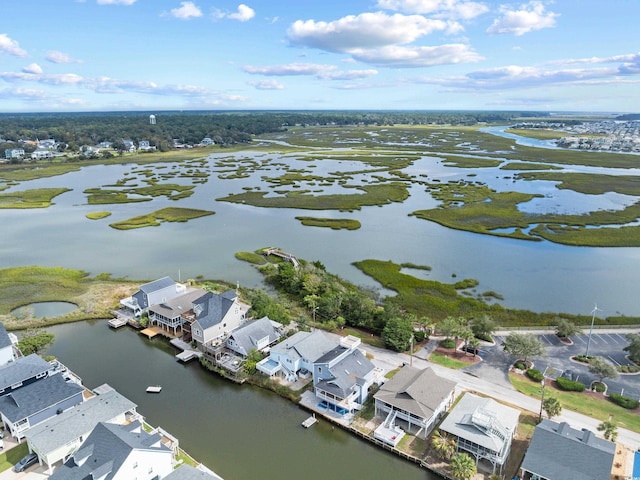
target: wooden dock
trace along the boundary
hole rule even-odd
[[[313,415],[303,421],[301,425],[305,428],[309,428],[314,425],[317,421],[317,420],[314,413]]]
[[[158,385],[154,386],[149,386],[146,388],[146,392],[149,393],[160,393],[160,392],[162,389],[162,387]]]
[[[150,327],[140,331],[140,333],[145,335],[146,336],[150,339],[162,333],[160,329],[156,327]]]
[[[191,348],[190,344],[178,338],[173,338],[170,342],[173,346],[183,351],[180,353],[175,355],[176,359],[185,363],[195,358],[202,356],[202,352]]]
[[[128,322],[127,318],[120,317],[119,318],[115,318],[108,321],[109,328],[110,327],[114,329],[117,329],[121,327],[126,325]]]

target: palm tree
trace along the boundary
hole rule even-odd
[[[456,446],[456,440],[448,436],[446,432],[441,432],[440,430],[436,430],[436,431],[432,436],[431,444],[434,449],[443,459],[448,460],[452,458],[455,452]]]
[[[610,415],[609,420],[605,421],[598,425],[597,430],[603,432],[604,439],[614,442],[616,441],[618,434],[617,427],[616,423],[612,421],[612,417]]]
[[[452,475],[457,479],[462,480],[468,480],[477,473],[477,468],[475,462],[471,456],[465,453],[457,453],[452,459],[450,465]]]

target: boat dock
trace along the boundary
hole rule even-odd
[[[162,389],[162,387],[158,385],[154,386],[149,386],[146,388],[146,392],[149,393],[160,393],[160,392]]]
[[[314,425],[317,421],[317,420],[314,413],[313,415],[303,421],[301,425],[305,428],[309,428]]]
[[[127,324],[128,320],[127,319],[122,317],[118,317],[110,320],[108,322],[109,327],[114,328],[112,329],[117,329]]]
[[[195,358],[202,356],[202,352],[191,348],[190,344],[178,338],[174,338],[169,342],[174,346],[183,351],[180,353],[175,355],[175,358],[185,363]]]

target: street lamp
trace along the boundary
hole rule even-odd
[[[592,312],[592,320],[590,328],[588,340],[586,350],[585,356],[588,360],[589,351],[594,323],[596,311],[600,310],[597,308],[597,304],[595,304],[593,309]]]
[[[541,382],[542,392],[541,404],[538,423],[540,423],[542,420],[543,407],[545,391],[545,387],[546,381],[545,383],[546,378],[544,376]]]

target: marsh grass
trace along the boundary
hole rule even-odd
[[[0,193],[0,208],[9,209],[18,209],[45,208],[49,207],[52,203],[53,198],[71,190],[67,188],[40,188],[14,192],[10,193]]]
[[[161,222],[185,222],[192,219],[215,214],[215,212],[211,211],[185,208],[169,207],[144,215],[133,217],[129,219],[110,224],[111,227],[120,230],[124,230],[154,226],[159,226]]]
[[[323,218],[313,217],[297,216],[296,219],[306,226],[327,227],[336,230],[344,229],[349,230],[358,230],[361,226],[359,221],[351,219],[343,219]]]
[[[91,212],[86,214],[86,218],[93,220],[97,220],[105,218],[110,216],[112,212],[106,211],[100,211],[96,212]]]

